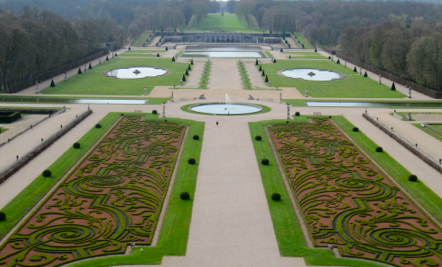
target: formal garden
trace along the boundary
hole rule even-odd
[[[141,245],[150,245],[156,231],[162,231],[154,250],[145,250],[152,264],[161,261],[163,253],[183,253],[187,239],[201,145],[203,123],[170,118],[166,120],[157,118],[156,114],[122,114],[110,113],[73,146],[2,210],[10,219],[1,222],[1,238],[50,190],[59,179],[64,178],[55,190],[9,238],[0,249],[0,264],[15,264],[31,266],[58,266],[74,261],[98,256],[124,253],[133,241]],[[141,256],[134,253],[129,257],[117,257],[124,262],[141,262]],[[160,228],[158,223],[169,191],[168,210]],[[93,266],[107,266],[108,258],[97,258],[98,263]],[[83,154],[87,154],[68,175],[64,175]],[[173,177],[173,188],[169,189]]]

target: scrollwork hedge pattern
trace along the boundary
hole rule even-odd
[[[155,121],[143,121],[138,117],[124,117],[110,132],[59,186],[54,192],[7,241],[0,250],[0,266],[59,266],[68,262],[96,256],[123,253],[130,242],[142,245],[151,244],[176,161],[186,126],[178,123]]]
[[[315,246],[327,246],[331,244],[339,248],[341,255],[349,257],[356,257],[374,260],[398,266],[442,266],[442,232],[440,227],[391,181],[351,142],[327,119],[316,119],[310,124],[293,123],[272,125],[268,127],[270,135],[273,140],[287,179],[302,213]]]

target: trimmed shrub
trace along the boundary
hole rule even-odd
[[[182,192],[180,195],[180,199],[183,200],[189,200],[190,198],[190,194],[187,192]]]
[[[271,197],[273,199],[271,200],[278,201],[281,199],[281,195],[278,193],[273,193]]]
[[[106,61],[109,61],[109,59],[107,55],[106,57]]]
[[[262,159],[261,163],[264,165],[269,165],[269,160],[267,159]]]
[[[391,91],[396,91],[395,83],[393,82],[392,86],[391,87]]]
[[[353,71],[356,72],[357,72],[357,70],[355,66]]]
[[[259,59],[256,59],[255,64],[255,65],[259,65],[258,60]]]
[[[262,138],[260,135],[256,135],[258,136],[255,136],[255,140],[259,141],[263,139]]]
[[[168,47],[166,47],[165,51],[168,51]]]
[[[97,124],[96,123],[95,128],[102,128],[101,124]]]
[[[91,63],[89,63],[88,69],[92,69]]]
[[[6,219],[6,214],[2,211],[0,211],[0,221],[5,221]]]
[[[291,59],[291,55],[289,55],[289,59]]]
[[[191,65],[189,63],[188,68],[187,70],[191,71]]]
[[[81,68],[79,68],[77,72],[77,74],[82,74]]]
[[[262,71],[262,75],[264,78],[265,74],[265,71],[263,69]]]
[[[366,70],[364,76],[364,77],[368,77]]]
[[[268,76],[266,74],[265,82],[269,82]]]
[[[300,112],[295,112],[295,116],[300,116]]]
[[[52,174],[53,173],[49,170],[44,170],[42,174],[44,177],[50,177]]]
[[[262,68],[260,64],[259,69],[259,71],[262,71]]]
[[[354,132],[358,132],[360,130],[356,127],[352,127],[354,128],[352,129]]]
[[[189,158],[191,159],[188,159],[188,163],[191,164],[195,164],[196,162],[197,161],[193,158]]]
[[[417,180],[417,176],[415,175],[409,175],[408,180],[412,182],[416,182]]]
[[[194,63],[192,58],[191,61],[191,65],[195,64]]]
[[[281,47],[280,52],[283,52],[283,49]]]
[[[130,52],[131,48],[131,47],[129,47],[128,49]]]
[[[314,52],[318,52],[317,51],[316,47]]]
[[[159,57],[160,57],[159,53],[158,52],[156,56]]]
[[[185,74],[183,74],[182,81],[185,82],[186,81]]]
[[[383,148],[381,147],[377,147],[375,151],[378,152],[383,152]]]
[[[175,58],[173,56],[172,58],[172,62],[175,62]]]
[[[75,149],[79,149],[81,145],[79,144],[81,143],[75,142],[73,145],[73,146]]]
[[[53,78],[50,85],[50,87],[55,87],[55,84]]]
[[[276,63],[276,59],[274,57],[273,62],[274,63]]]
[[[339,64],[340,64],[340,59],[338,59],[336,63]]]
[[[189,76],[188,70],[186,69],[185,75],[188,76]]]
[[[152,114],[158,114],[157,110],[152,110]]]
[[[329,56],[328,59],[331,59],[331,56]]]
[[[193,138],[193,140],[199,140],[199,136],[198,135],[194,135]]]
[[[303,50],[304,48],[304,44],[301,44],[302,48]]]

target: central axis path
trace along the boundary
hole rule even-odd
[[[225,58],[213,58],[215,59],[210,59],[212,62],[208,87],[210,89],[235,89],[242,90],[243,89],[241,78],[236,60]]]
[[[304,258],[285,258],[280,255],[260,174],[246,117],[232,119],[228,117],[219,118],[209,118],[206,123],[193,209],[187,253],[184,257],[164,257],[162,266],[266,266],[305,266]],[[219,126],[214,125],[216,119],[219,119]]]

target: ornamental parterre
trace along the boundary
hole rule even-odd
[[[68,262],[96,256],[123,253],[128,245],[134,241],[138,245],[147,245],[151,244],[178,155],[186,126],[178,123],[154,121],[141,121],[142,117],[124,117],[110,132],[60,185],[55,191],[6,242],[0,250],[0,266],[59,266]]]
[[[299,124],[295,123],[272,125],[268,127],[269,133],[273,140],[289,184],[306,222],[311,238],[315,246],[326,246],[331,243],[338,248],[342,256],[370,259],[398,266],[442,266],[442,229],[391,181],[351,142],[328,119],[316,119],[310,124]]]

